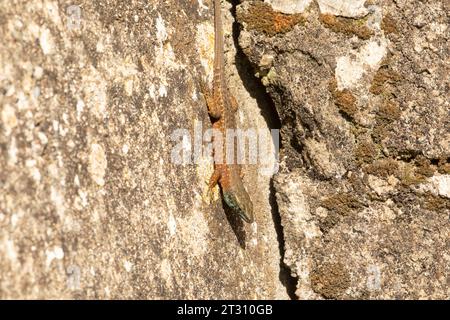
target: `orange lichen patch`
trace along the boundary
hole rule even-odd
[[[237,12],[237,20],[241,23],[245,23],[248,30],[255,30],[259,32],[262,32],[270,36],[273,36],[279,33],[285,33],[291,31],[296,24],[300,23],[304,23],[306,20],[302,14],[285,14],[274,11],[269,4],[261,2],[252,2],[247,11],[242,10]]]
[[[374,77],[370,90],[371,93],[378,95],[382,93],[383,93],[385,83],[395,83],[400,81],[401,77],[398,73],[387,67],[381,67],[377,72]]]
[[[336,80],[333,79],[329,84],[329,89],[333,97],[335,103],[339,110],[353,119],[355,114],[358,110],[356,104],[356,99],[352,93],[347,89],[342,90],[338,90],[337,87]]]
[[[394,19],[388,14],[384,16],[381,23],[381,28],[384,32],[386,34],[392,33],[396,33],[397,31],[396,23]]]
[[[366,25],[366,19],[355,19],[349,18],[339,17],[329,14],[321,14],[319,18],[322,23],[328,28],[335,32],[342,33],[349,35],[355,35],[361,39],[366,40],[370,38],[374,34],[372,30],[369,29]]]

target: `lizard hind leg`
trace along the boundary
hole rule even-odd
[[[210,189],[214,188],[218,183],[221,177],[221,173],[219,169],[217,168],[215,168],[214,171],[209,180],[209,184],[208,185]]]
[[[236,112],[238,109],[238,104],[236,98],[232,95],[229,96],[230,100],[230,104],[233,111]]]

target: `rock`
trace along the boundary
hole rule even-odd
[[[400,1],[394,4],[372,0],[365,8],[364,1],[343,2],[338,8],[335,1],[313,1],[301,12],[298,1],[284,1],[282,7],[283,15],[270,6],[257,1],[246,1],[237,7],[237,18],[242,27],[239,43],[274,103],[281,122],[281,171],[275,176],[274,185],[283,231],[286,263],[294,276],[298,277],[296,295],[302,299],[449,299],[448,281],[450,257],[448,253],[450,201],[447,190],[450,172],[450,121],[448,91],[448,35],[447,10],[443,2]],[[281,8],[278,1],[271,1],[275,8]],[[261,16],[275,18],[259,22]]]
[[[226,298],[265,299],[288,298],[288,292],[280,280],[281,255],[269,195],[270,176],[262,176],[253,164],[245,167],[245,183],[252,192],[257,222],[246,226],[223,207],[217,188],[211,200],[207,195],[207,183],[213,167],[204,155],[195,163],[180,165],[173,162],[172,152],[180,141],[170,139],[177,129],[184,129],[192,135],[196,123],[201,122],[203,131],[212,126],[198,85],[200,78],[211,78],[213,57],[213,31],[212,8],[182,2],[164,3],[111,1],[81,1],[74,5],[47,0],[38,2],[0,3],[0,151],[0,298],[138,299],[198,299]],[[251,125],[270,132],[255,99],[247,93],[236,70],[234,49],[227,49],[227,66],[233,91],[241,104],[239,115],[242,127]],[[228,48],[234,48],[231,34],[232,20],[230,12],[224,8]]]

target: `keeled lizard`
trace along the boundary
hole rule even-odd
[[[235,160],[231,163],[226,163],[227,158],[226,153],[227,129],[236,129],[236,121],[235,116],[238,106],[236,100],[230,93],[226,83],[224,65],[224,40],[221,13],[221,9],[220,0],[214,0],[214,30],[215,34],[213,87],[212,91],[202,82],[202,88],[203,94],[207,103],[209,114],[213,120],[213,129],[219,130],[222,135],[222,151],[223,159],[222,163],[215,162],[214,167],[214,172],[211,177],[209,183],[210,190],[219,183],[221,188],[224,200],[228,206],[246,222],[252,223],[254,219],[253,214],[253,206],[250,198],[246,190],[243,185],[240,174],[240,166],[236,160],[236,152],[233,152]]]

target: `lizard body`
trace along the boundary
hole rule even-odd
[[[222,23],[221,18],[221,11],[220,0],[214,0],[214,30],[215,32],[213,88],[211,93],[203,83],[202,90],[208,106],[209,115],[214,119],[213,125],[213,129],[219,130],[222,135],[221,145],[223,158],[222,163],[214,162],[214,172],[209,181],[209,188],[211,189],[218,183],[220,184],[224,200],[229,207],[235,212],[245,221],[249,223],[253,223],[253,206],[250,198],[243,185],[240,174],[240,166],[236,160],[236,147],[233,153],[234,161],[231,163],[227,163],[226,149],[227,133],[228,129],[236,129],[236,123],[235,114],[237,110],[237,103],[234,97],[230,93],[226,83],[224,65],[224,40]]]

